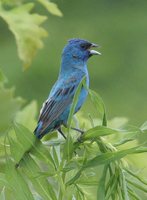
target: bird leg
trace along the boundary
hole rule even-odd
[[[71,128],[71,129],[76,131],[80,133],[81,133],[82,136],[84,133],[84,131],[80,129],[72,127]]]
[[[60,127],[58,130],[58,131],[64,138],[65,140],[66,138],[66,137],[62,131]]]

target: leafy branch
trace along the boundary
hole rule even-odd
[[[79,139],[79,135],[67,128],[67,140],[65,140],[59,136],[58,137],[53,133],[54,138],[42,142],[36,139],[32,132],[22,125],[21,124],[27,125],[35,116],[36,112],[33,112],[34,116],[27,115],[32,108],[37,109],[34,103],[20,111],[14,119],[18,122],[13,123],[12,127],[3,138],[3,146],[5,150],[5,160],[2,161],[4,166],[0,174],[0,179],[1,197],[4,199],[30,199],[34,200],[43,199],[51,199],[55,200],[60,199],[75,199],[80,200],[89,199],[93,200],[98,199],[104,200],[114,199],[112,200],[119,199],[125,200],[132,199],[140,199],[138,191],[141,191],[142,195],[147,193],[147,181],[135,173],[136,168],[131,168],[127,160],[129,160],[124,158],[129,155],[138,154],[147,152],[147,149],[145,143],[137,143],[137,138],[142,134],[146,134],[147,130],[146,123],[139,128],[127,128],[127,126],[122,128],[115,128],[107,126],[104,126],[103,122],[106,115],[103,101],[96,93],[91,91],[91,96],[95,106],[98,106],[97,109],[101,107],[101,123],[93,127],[86,126],[87,131]],[[15,165],[22,157],[24,155],[19,167],[17,169]],[[78,90],[73,103],[76,104],[79,88]],[[24,153],[24,152],[31,147],[32,147],[30,152]],[[124,147],[129,143],[129,148]],[[33,127],[31,124],[30,126],[31,130]],[[81,89],[82,82],[79,87]],[[109,124],[107,120],[105,124]],[[16,189],[15,185],[19,185]],[[72,119],[72,114],[70,116]]]
[[[47,31],[42,27],[41,28],[42,23],[46,21],[47,17],[48,16],[43,16],[37,13],[34,13],[33,10],[34,7],[37,2],[43,5],[50,13],[61,17],[62,15],[61,11],[58,8],[56,4],[51,2],[47,0],[39,0],[33,1],[29,3],[23,3],[23,1],[19,1],[19,0],[14,1],[6,0],[8,1],[0,0],[0,18],[1,16],[6,23],[7,23],[10,30],[13,34],[15,38],[18,50],[18,54],[20,59],[23,61],[24,65],[24,69],[28,68],[31,64],[33,59],[37,52],[37,51],[43,47],[43,43],[42,39],[48,35]]]

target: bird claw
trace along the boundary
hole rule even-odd
[[[82,135],[86,132],[82,130],[77,128],[71,127],[71,129],[72,129],[80,133],[82,134],[80,135]]]
[[[77,138],[78,143],[82,143],[83,142],[82,138],[82,134],[81,136]]]

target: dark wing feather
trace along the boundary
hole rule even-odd
[[[41,121],[42,122],[42,126],[40,130],[40,134],[42,133],[48,128],[50,124],[58,118],[72,102],[75,91],[78,85],[78,82],[80,81],[75,81],[74,84],[68,81],[68,83],[66,86],[64,85],[65,88],[61,88],[56,91],[54,95],[47,100],[43,106],[43,107],[41,111],[38,123]],[[73,79],[72,80],[73,82]]]

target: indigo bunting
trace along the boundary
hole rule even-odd
[[[34,132],[37,138],[41,139],[44,135],[55,130],[57,130],[65,137],[61,129],[62,125],[66,126],[71,106],[75,92],[79,84],[84,77],[86,77],[86,83],[89,88],[89,76],[87,68],[87,62],[89,58],[93,55],[100,55],[100,53],[96,51],[91,49],[91,47],[97,47],[97,45],[88,41],[81,39],[72,39],[68,41],[68,44],[63,48],[61,66],[58,78],[56,82],[52,88],[50,93],[47,99],[43,105],[40,114],[37,127]],[[84,102],[86,98],[88,91],[83,87],[82,87],[74,113],[76,113],[80,109]],[[79,130],[76,127],[75,130]]]

